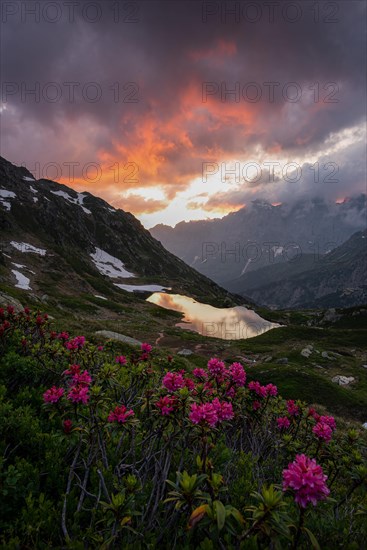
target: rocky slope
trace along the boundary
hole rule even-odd
[[[367,234],[366,230],[362,232],[357,232],[343,244],[330,252],[316,259],[312,256],[303,258],[301,262],[290,262],[286,264],[263,268],[245,275],[234,281],[228,283],[227,288],[246,296],[267,307],[300,309],[305,308],[348,307],[367,303]],[[265,283],[272,278],[272,283]]]

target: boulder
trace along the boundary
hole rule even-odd
[[[101,330],[95,332],[96,335],[101,337],[104,338],[111,339],[123,342],[131,345],[135,345],[139,346],[143,343],[134,338],[111,331],[105,330]]]
[[[185,356],[189,356],[193,354],[193,352],[189,349],[183,349],[178,352],[177,351],[177,355]]]
[[[309,348],[307,347],[303,349],[302,348],[301,352],[300,352],[303,357],[308,358],[309,358],[312,353],[312,350]]]
[[[348,377],[340,375],[339,375],[332,377],[332,382],[339,384],[337,385],[345,386],[355,381],[355,378],[353,377]]]
[[[286,357],[282,357],[284,358],[280,358],[276,360],[276,363],[279,364],[288,364],[288,358]]]

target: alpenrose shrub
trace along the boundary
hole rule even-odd
[[[366,449],[361,434],[355,430],[344,433],[338,430],[333,416],[324,415],[296,400],[283,400],[274,384],[260,385],[239,362],[228,364],[218,358],[210,358],[206,366],[191,368],[187,361],[169,356],[165,358],[147,342],[130,354],[122,355],[118,344],[108,341],[104,346],[88,342],[84,336],[54,331],[46,315],[26,310],[17,314],[9,307],[0,311],[0,411],[2,420],[1,457],[1,545],[8,548],[123,548],[136,550],[150,548],[206,549],[305,548],[363,548],[367,536]]]

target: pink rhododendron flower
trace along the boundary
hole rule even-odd
[[[193,371],[193,375],[199,380],[203,381],[207,379],[208,376],[206,371],[204,369],[200,368],[195,368]]]
[[[334,417],[330,416],[320,416],[318,420],[321,423],[327,424],[333,431],[336,429],[336,423]]]
[[[161,414],[164,415],[168,415],[174,410],[175,398],[171,396],[164,396],[159,399],[159,401],[154,405],[161,410]]]
[[[15,310],[13,306],[8,305],[7,307],[7,311],[9,315],[13,315]]]
[[[85,370],[81,373],[77,373],[73,375],[72,380],[73,381],[75,385],[87,385],[87,386],[92,382],[92,378],[88,371],[86,370]]]
[[[316,437],[321,440],[321,439],[326,441],[324,442],[328,442],[331,440],[332,436],[332,429],[328,424],[320,422],[318,422],[313,428],[312,430]]]
[[[323,472],[321,466],[317,464],[315,459],[311,459],[304,454],[297,455],[293,463],[289,463],[288,468],[283,470],[283,490],[292,489],[295,491],[295,500],[301,507],[306,508],[307,504],[311,502],[315,506],[317,502],[326,498],[330,492],[325,482],[328,478]]]
[[[288,429],[290,425],[290,420],[286,416],[284,417],[280,417],[276,419],[278,429]]]
[[[167,372],[162,381],[163,385],[167,390],[172,391],[172,392],[184,387],[185,385],[185,381],[183,376],[182,373],[168,372]]]
[[[97,348],[98,351],[103,351],[104,347],[101,345],[100,344]]]
[[[207,364],[209,372],[214,376],[219,376],[223,375],[226,369],[225,370],[225,365],[223,361],[222,361],[217,358],[211,358],[208,362]]]
[[[142,343],[141,346],[141,351],[148,354],[149,353],[151,352],[153,348],[152,347],[150,344],[146,343]]]
[[[129,417],[134,416],[134,413],[132,409],[129,410],[123,405],[119,406],[116,406],[114,410],[110,412],[108,418],[108,422],[112,422],[125,423],[128,419]]]
[[[64,389],[62,388],[58,388],[54,386],[49,389],[43,394],[43,398],[45,402],[53,403],[57,403],[60,400],[64,393]]]
[[[67,399],[72,401],[74,403],[80,403],[87,404],[90,398],[88,386],[82,385],[77,385],[71,387],[67,396]]]
[[[64,342],[69,339],[69,333],[64,331],[65,332],[62,332],[57,335],[57,339],[63,340]]]
[[[271,396],[276,396],[278,392],[277,386],[274,385],[270,383],[265,386],[266,395]]]
[[[261,404],[260,402],[256,400],[256,401],[253,402],[252,407],[254,411],[259,410],[257,409],[261,408]]]
[[[214,407],[217,414],[219,420],[229,420],[233,418],[234,416],[232,404],[228,402],[222,401],[222,402],[217,398],[215,398],[211,403]]]
[[[80,373],[80,365],[76,364],[71,364],[68,369],[63,372],[63,375],[71,375],[73,376]]]
[[[260,382],[256,381],[251,381],[248,385],[248,387],[251,391],[255,391],[258,396],[262,398],[266,396],[267,395],[265,386],[261,386]]]
[[[300,414],[300,410],[299,406],[296,405],[294,400],[288,400],[286,404],[287,408],[288,414],[292,416],[296,416]]]
[[[72,420],[68,419],[67,419],[63,421],[63,429],[64,433],[69,434],[71,432],[72,428]]]
[[[185,386],[186,387],[191,391],[193,391],[195,388],[195,383],[192,379],[188,378],[185,378],[184,380]]]
[[[192,403],[189,418],[194,424],[205,423],[212,427],[214,427],[218,421],[218,415],[215,406],[211,403],[200,404]]]
[[[36,318],[36,323],[38,326],[42,326],[44,323],[45,322],[43,318],[41,317],[43,316],[38,315]]]
[[[233,398],[235,396],[236,392],[235,388],[233,386],[231,387],[226,391],[226,395],[231,398]]]
[[[85,343],[85,339],[86,340],[84,336],[77,336],[74,338],[66,343],[66,348],[70,350],[78,350],[82,349]]]
[[[246,374],[244,368],[241,363],[237,362],[235,362],[229,367],[229,371],[231,379],[237,387],[238,386],[244,386],[246,381]]]
[[[115,362],[121,364],[121,365],[125,365],[127,362],[127,360],[125,356],[121,355],[122,356],[118,356],[115,358]]]

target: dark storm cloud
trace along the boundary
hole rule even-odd
[[[75,0],[74,21],[70,20],[70,6],[62,0],[50,3],[58,5],[62,14],[59,21],[50,24],[47,15],[53,16],[52,6],[43,14],[42,7],[48,2],[3,2],[3,18],[2,91],[20,89],[7,97],[6,110],[3,114],[2,153],[15,162],[25,161],[31,166],[36,162],[99,162],[109,167],[116,161],[138,163],[140,170],[139,187],[165,183],[169,197],[200,173],[202,162],[224,156],[251,155],[258,145],[268,152],[281,151],[299,155],[319,149],[330,134],[357,124],[364,115],[365,71],[364,35],[365,29],[365,3],[356,1],[329,3],[320,2],[317,16],[313,2],[291,2],[297,7],[284,12],[284,2],[275,2],[274,22],[269,22],[269,10],[263,2],[251,3],[259,6],[260,20],[252,23],[244,15],[254,18],[255,10],[244,11],[245,2],[228,2],[239,14],[238,21],[223,12],[223,3],[191,1],[93,2]],[[40,101],[20,93],[23,86],[31,88],[40,85]],[[42,92],[52,97],[56,88],[44,86],[55,82],[63,94],[55,102],[43,97]],[[36,22],[26,9],[40,4],[40,21]],[[111,175],[104,173],[101,182],[95,184],[96,190],[101,191]],[[124,178],[115,185],[123,190],[133,186]],[[101,12],[99,20],[92,24],[94,3]],[[239,97],[224,93],[238,85]],[[76,83],[74,101],[70,101],[71,82]],[[203,103],[203,88],[212,92]],[[92,102],[96,90],[101,92],[101,98]],[[292,101],[300,89],[302,98],[298,101]],[[274,83],[274,99],[267,83]],[[253,102],[254,93],[260,90],[261,97]],[[338,6],[335,14],[330,11],[330,5]],[[289,22],[296,14],[301,15],[296,22]]]

